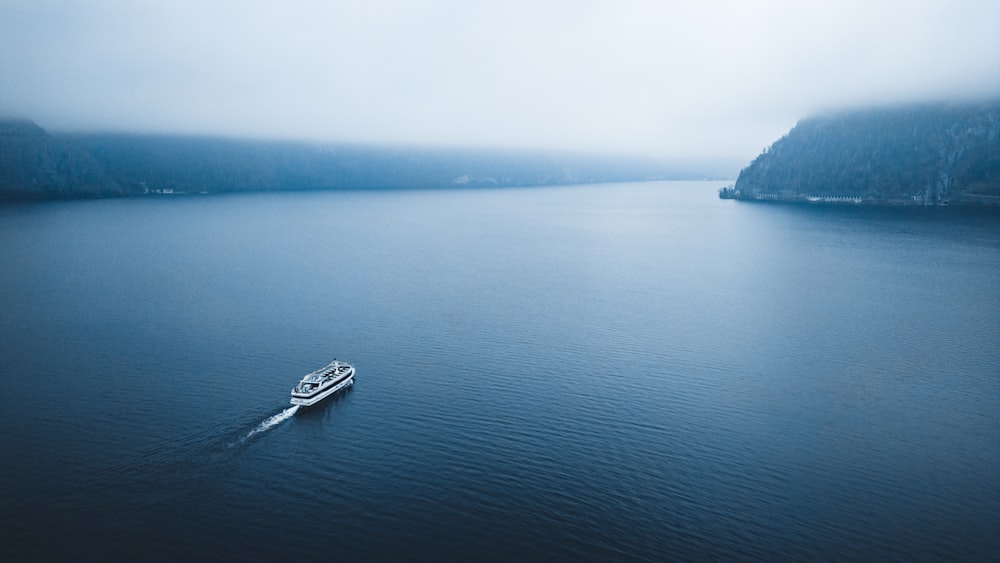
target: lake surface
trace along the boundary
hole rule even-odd
[[[494,190],[292,193],[35,203],[0,206],[0,544],[7,560],[103,558],[154,560],[498,560],[834,559],[983,560],[1000,555],[1000,214],[915,209],[819,208],[717,200],[718,183],[678,182]],[[337,357],[357,367],[355,387],[313,408],[288,411],[288,392],[301,376]]]

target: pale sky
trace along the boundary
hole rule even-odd
[[[459,1],[431,0],[119,1],[0,0],[0,115],[27,117],[52,130],[109,130],[422,145],[527,148],[627,153],[660,157],[719,157],[749,160],[805,116],[829,109],[945,98],[1000,97],[1000,0],[792,0],[738,1],[541,0]]]

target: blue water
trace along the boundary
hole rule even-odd
[[[1000,214],[943,210],[832,208],[751,204],[716,199],[717,183],[688,182],[491,190],[293,193],[35,203],[0,206],[0,544],[7,560],[102,558],[156,560],[499,560],[831,559],[982,560],[1000,555]],[[357,385],[316,407],[289,412],[288,393],[299,377],[337,357],[357,366]]]

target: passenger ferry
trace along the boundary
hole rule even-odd
[[[353,378],[355,374],[355,370],[353,366],[345,362],[335,360],[323,368],[307,374],[291,392],[291,398],[290,403],[293,405],[310,406],[346,387],[353,385]]]

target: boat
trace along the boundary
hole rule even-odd
[[[353,385],[355,370],[351,364],[335,359],[330,364],[306,375],[292,390],[290,403],[293,405],[310,406],[315,404],[327,397],[346,387]]]

